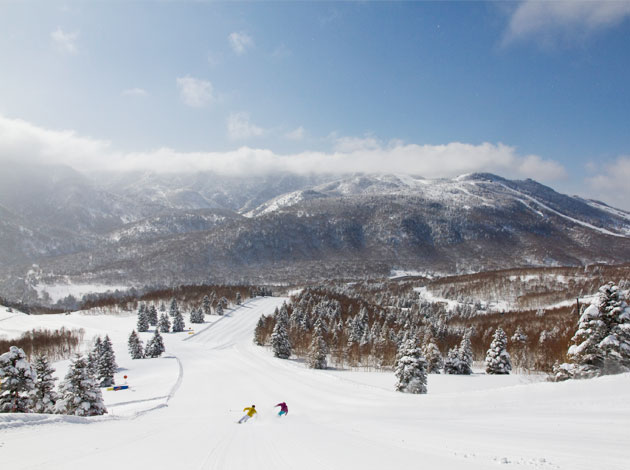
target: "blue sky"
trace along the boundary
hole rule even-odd
[[[430,177],[451,176],[472,171],[491,171],[513,178],[531,177],[566,192],[597,198],[630,209],[630,65],[630,2],[538,1],[504,2],[220,2],[0,2],[0,159],[18,158],[57,161],[85,168],[213,169],[236,172],[252,168],[287,169],[299,171],[406,171]]]

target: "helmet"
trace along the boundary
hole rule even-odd
[[[252,405],[252,408],[255,408],[255,405]]]

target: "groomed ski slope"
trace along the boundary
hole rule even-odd
[[[479,374],[468,377],[430,375],[428,395],[410,395],[394,392],[392,374],[366,374],[308,370],[302,363],[273,358],[270,351],[252,344],[253,330],[261,314],[270,314],[285,298],[255,298],[194,335],[165,335],[168,357],[150,360],[131,361],[125,351],[127,334],[135,326],[135,316],[113,320],[107,316],[59,316],[54,322],[88,323],[88,334],[95,330],[97,321],[108,325],[122,370],[116,378],[129,374],[133,391],[104,392],[110,413],[104,417],[86,419],[35,415],[0,415],[0,460],[4,469],[86,469],[302,469],[306,470],[419,468],[436,469],[487,469],[502,466],[517,468],[582,469],[628,469],[627,431],[630,420],[630,374],[562,383],[531,382],[527,377],[490,377]],[[242,408],[255,403],[260,415],[245,424],[237,424]],[[279,419],[273,406],[283,400],[289,405],[289,416]],[[0,325],[4,332],[13,324],[33,319],[11,316]]]

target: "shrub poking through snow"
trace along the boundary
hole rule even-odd
[[[15,346],[11,346],[9,351],[0,356],[0,379],[1,383],[0,394],[0,412],[13,413],[23,413],[28,412],[31,405],[31,395],[34,389],[36,375],[23,350]]]
[[[102,394],[96,379],[92,375],[87,360],[83,357],[77,355],[73,361],[64,380],[60,385],[60,395],[55,407],[56,411],[63,414],[82,416],[88,416],[101,415],[107,413],[103,400]]]
[[[55,409],[55,404],[58,397],[55,391],[55,381],[57,380],[53,375],[55,370],[50,364],[45,356],[38,356],[33,363],[33,368],[36,374],[36,378],[32,395],[32,411],[39,413],[54,413]]]
[[[395,375],[397,379],[396,386],[397,391],[416,394],[423,394],[427,392],[427,377],[426,368],[427,364],[420,348],[418,348],[413,340],[409,340],[401,345],[397,356],[395,368]]]
[[[135,330],[130,334],[128,341],[128,348],[130,355],[132,359],[140,359],[144,357],[143,345]]]
[[[153,358],[158,357],[165,351],[165,346],[164,348],[163,340],[158,329],[156,329],[154,335],[148,343],[145,350],[145,356]]]
[[[503,330],[499,327],[494,334],[493,340],[487,352],[485,361],[486,371],[487,374],[509,374],[511,370],[511,365],[509,353],[507,351],[507,336]]]
[[[578,328],[572,339],[573,344],[568,351],[568,358],[570,363],[554,367],[555,380],[564,380],[570,378],[588,378],[601,375],[618,373],[630,370],[630,309],[620,297],[618,286],[611,282],[600,287],[597,301],[590,305],[581,316],[578,324]]]

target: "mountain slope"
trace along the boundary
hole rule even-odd
[[[210,281],[223,282],[271,280],[281,282],[288,280],[387,275],[393,268],[448,273],[472,272],[523,266],[581,265],[597,262],[616,263],[630,261],[630,214],[594,201],[564,195],[531,180],[513,181],[489,174],[471,174],[452,179],[429,180],[404,175],[354,175],[327,179],[316,177],[315,185],[294,189],[311,181],[307,178],[285,176],[268,190],[273,195],[252,209],[252,202],[261,199],[261,187],[249,176],[237,185],[238,179],[224,180],[217,188],[230,202],[231,209],[201,209],[161,206],[166,200],[135,198],[124,191],[107,198],[136,203],[129,215],[118,214],[118,226],[104,233],[100,228],[78,230],[84,244],[70,244],[62,250],[45,250],[37,260],[45,277],[67,276],[80,281],[95,280],[119,283],[125,281],[140,284]],[[14,265],[8,279],[23,276],[25,268]],[[209,186],[189,201],[209,200]],[[133,187],[140,194],[152,194],[137,182]],[[179,189],[189,192],[197,182]],[[175,191],[177,183],[171,180],[169,191]],[[90,211],[90,199],[81,201]],[[285,187],[292,189],[282,194],[275,193]]]

